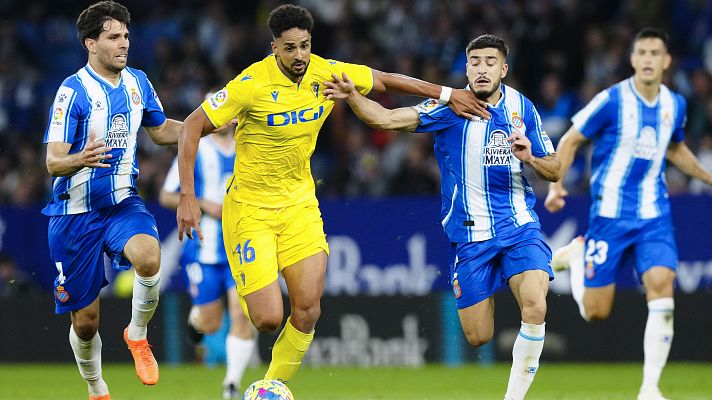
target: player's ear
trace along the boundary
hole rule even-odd
[[[672,61],[671,55],[669,53],[665,53],[663,64],[663,70],[667,70],[670,66]]]
[[[505,78],[508,72],[508,64],[506,63],[504,63],[502,68],[501,79]]]
[[[276,55],[277,47],[277,46],[275,42],[273,40],[271,43],[271,47],[274,55],[275,53]]]
[[[89,53],[95,53],[96,45],[96,40],[91,38],[86,38],[84,42],[84,44]]]

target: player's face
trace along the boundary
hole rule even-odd
[[[671,58],[662,40],[658,38],[644,38],[636,41],[633,46],[633,50],[630,57],[631,64],[635,72],[636,78],[645,83],[649,84],[660,83],[665,70],[670,66]]]
[[[306,72],[310,60],[311,50],[311,36],[308,31],[297,28],[293,28],[282,33],[280,37],[275,39],[272,43],[272,48],[278,62],[280,68],[291,81],[298,82]]]
[[[496,102],[495,95],[499,92],[501,81],[506,75],[508,70],[508,66],[504,61],[504,57],[498,49],[494,48],[471,49],[468,55],[467,70],[466,72],[471,90],[473,91],[478,99],[490,102]]]
[[[98,63],[95,67],[103,69],[110,73],[117,74],[126,67],[129,44],[129,32],[126,25],[116,20],[110,19],[104,23],[103,29],[97,40],[87,39],[85,43],[90,54],[90,56],[94,56]]]

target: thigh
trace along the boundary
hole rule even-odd
[[[494,328],[494,301],[493,297],[488,297],[475,304],[462,308],[458,308],[458,314],[463,332],[471,343],[476,338],[477,344],[485,343],[491,339]]]
[[[54,282],[55,308],[56,313],[79,310],[90,305],[97,298],[102,287],[106,286],[109,282],[105,278],[102,244],[103,226],[97,222],[97,212],[91,212],[75,215],[55,216],[50,218],[48,229],[48,237],[50,256],[58,273],[57,277]]]
[[[615,283],[618,271],[628,260],[632,255],[629,249],[634,245],[638,228],[636,222],[608,218],[596,217],[591,219],[585,238],[584,258],[585,274],[584,283],[587,288],[604,287]]]
[[[286,281],[292,308],[306,309],[319,304],[323,291],[327,260],[326,252],[322,251],[297,262],[284,268],[282,273]]]
[[[160,263],[160,242],[154,217],[146,208],[142,200],[135,195],[126,199],[117,205],[106,210],[104,214],[104,223],[106,227],[104,242],[105,251],[111,259],[113,268],[119,270],[129,269],[133,264],[143,276],[156,274],[158,265],[153,266],[156,271],[143,271],[145,265],[152,265]]]
[[[545,271],[541,270],[528,270],[513,276],[509,279],[509,285],[516,300],[520,307],[526,303],[535,303],[541,301],[545,301],[548,290],[550,278],[549,274]]]
[[[455,294],[457,308],[462,309],[470,307],[481,302],[490,297],[501,287],[506,284],[498,268],[499,256],[498,247],[494,239],[482,242],[456,243],[451,245],[450,254],[451,285]]]
[[[678,253],[674,235],[674,229],[670,218],[657,218],[645,222],[642,227],[636,241],[635,250],[636,270],[641,283],[645,283],[642,278],[647,271],[654,267],[663,267],[672,271],[673,276],[677,266]]]
[[[188,285],[188,290],[194,305],[202,305],[214,302],[220,299],[224,291],[222,284],[224,277],[224,268],[221,269],[219,265],[203,264],[196,262],[183,265],[183,269]],[[235,283],[230,275],[230,280]]]
[[[323,223],[317,200],[313,199],[309,201],[286,208],[279,213],[279,222],[282,227],[277,238],[277,256],[280,270],[322,252],[328,254],[329,249],[323,227]]]
[[[276,282],[278,277],[277,254],[277,236],[273,229],[275,214],[272,210],[237,202],[227,197],[223,206],[223,235],[227,257],[233,279],[236,283],[239,295],[245,297]]]

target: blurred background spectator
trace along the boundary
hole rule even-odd
[[[626,1],[542,0],[535,1],[431,0],[294,0],[310,9],[317,20],[313,34],[313,52],[322,56],[367,65],[386,71],[399,72],[456,87],[466,86],[464,46],[473,38],[488,31],[504,37],[510,45],[510,74],[504,81],[534,99],[546,128],[555,143],[568,127],[570,116],[602,89],[631,75],[628,59],[629,43],[640,26],[653,25],[669,31],[674,62],[664,83],[688,97],[687,142],[708,168],[712,168],[712,2],[705,0],[630,0]],[[66,0],[0,1],[0,200],[0,204],[26,205],[44,202],[51,182],[44,167],[44,147],[41,142],[51,101],[61,80],[83,66],[87,56],[76,38],[74,20],[86,3]],[[171,118],[182,119],[199,104],[210,87],[221,86],[246,67],[270,53],[271,38],[265,24],[267,13],[281,2],[248,0],[132,0],[122,1],[132,13],[129,65],[146,70]],[[347,106],[336,105],[334,117],[323,127],[312,164],[319,196],[331,197],[434,195],[440,189],[429,136],[375,132],[354,118]],[[141,194],[149,201],[154,201],[176,149],[161,149],[142,134],[139,152]],[[589,174],[580,160],[590,152],[582,151],[569,176],[568,187],[572,193],[585,193]],[[668,174],[671,193],[710,190],[672,170]],[[380,94],[377,100],[390,107],[414,105],[420,100]],[[544,184],[532,176],[532,182],[540,191]]]

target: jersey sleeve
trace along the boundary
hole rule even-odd
[[[686,109],[687,107],[686,100],[682,95],[676,94],[677,104],[674,129],[670,141],[677,143],[684,141],[684,130],[686,125],[687,119],[687,114]]]
[[[162,125],[167,120],[162,105],[158,96],[150,81],[146,78],[145,81],[145,87],[144,91],[146,100],[142,121],[142,126],[153,127]]]
[[[536,157],[540,158],[554,153],[555,151],[553,144],[547,134],[544,130],[540,115],[536,109],[532,104],[529,104],[526,114],[527,119],[525,120],[526,130],[525,134],[530,141],[532,154]]]
[[[174,159],[165,179],[162,189],[166,192],[174,193],[179,191],[180,187],[179,171],[178,166],[178,161],[177,157]]]
[[[73,143],[74,141],[77,128],[81,115],[81,110],[80,106],[81,100],[78,92],[68,86],[62,85],[57,92],[53,103],[49,111],[48,125],[43,139],[43,143],[58,142]]]
[[[355,86],[361,94],[366,95],[373,89],[373,73],[371,68],[367,66],[342,62],[334,60],[327,60],[331,68],[332,72],[341,77],[343,72],[354,82]]]
[[[415,129],[415,132],[435,132],[443,130],[457,123],[457,117],[450,109],[447,105],[440,105],[436,99],[427,99],[413,108],[419,113],[419,122]]]
[[[582,109],[572,117],[573,126],[586,137],[589,138],[603,130],[611,122],[611,115],[612,101],[609,89],[599,93]]]
[[[218,128],[225,125],[231,120],[240,114],[247,110],[252,100],[255,88],[255,80],[247,69],[231,81],[222,89],[218,91],[204,101],[201,105],[203,110],[214,127]]]

